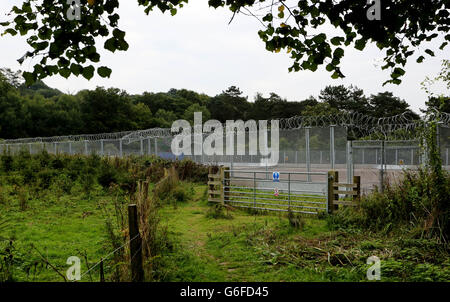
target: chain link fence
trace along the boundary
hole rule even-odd
[[[358,114],[341,114],[336,116],[316,117],[296,117],[280,120],[278,164],[268,166],[266,158],[258,153],[252,155],[249,149],[250,133],[245,134],[245,153],[238,156],[238,141],[235,137],[232,148],[234,155],[227,155],[227,140],[224,132],[222,155],[208,155],[203,152],[199,154],[174,156],[171,147],[174,136],[170,129],[157,128],[144,130],[102,134],[20,139],[0,141],[0,152],[17,153],[21,151],[37,154],[45,150],[49,153],[80,154],[88,155],[93,153],[103,156],[132,156],[154,155],[171,160],[188,158],[198,163],[225,165],[230,167],[232,171],[250,169],[265,172],[267,178],[271,177],[273,171],[307,172],[302,180],[306,182],[313,182],[314,175],[309,172],[326,172],[330,170],[337,170],[342,181],[351,182],[354,175],[360,175],[362,192],[366,193],[376,187],[382,188],[387,181],[394,182],[399,180],[404,169],[415,169],[426,162],[419,138],[420,127],[424,122],[420,120],[411,120],[404,115],[378,119]],[[450,153],[450,115],[442,114],[438,117],[441,122],[438,128],[438,140],[443,166],[449,170]],[[203,139],[209,135],[203,133]]]

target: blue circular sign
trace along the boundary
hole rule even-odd
[[[278,172],[273,172],[273,181],[278,182],[280,177],[280,173]]]

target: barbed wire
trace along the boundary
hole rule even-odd
[[[418,137],[418,133],[425,122],[425,118],[416,119],[408,112],[394,116],[378,118],[355,112],[350,113],[342,112],[337,114],[317,116],[296,116],[278,119],[280,130],[295,130],[307,128],[346,127],[349,136],[356,138],[395,140],[414,139]],[[9,139],[1,141],[0,144],[22,144],[45,143],[70,142],[95,141],[122,140],[126,143],[130,143],[141,139],[167,137],[173,137],[176,133],[172,132],[170,128],[153,128],[142,130],[117,132],[111,133],[88,134],[61,136]],[[450,114],[436,111],[433,118],[439,121],[443,127],[450,127]],[[226,132],[226,125],[222,125]]]

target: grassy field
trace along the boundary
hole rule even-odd
[[[370,266],[366,262],[371,255],[381,258],[381,281],[450,281],[450,261],[448,244],[443,244],[432,238],[421,238],[403,230],[384,232],[352,227],[336,227],[333,217],[304,215],[295,218],[302,222],[297,226],[292,225],[286,214],[264,214],[235,209],[217,209],[206,201],[207,185],[186,180],[177,182],[176,194],[169,195],[158,207],[158,233],[163,247],[144,264],[151,267],[151,281],[367,281],[366,272]],[[127,274],[117,273],[127,267],[127,242],[122,223],[127,220],[117,211],[118,207],[123,208],[132,200],[118,188],[106,188],[94,180],[88,191],[81,178],[72,182],[69,189],[65,189],[62,180],[65,169],[53,175],[48,187],[24,184],[19,172],[13,170],[2,174],[0,190],[0,252],[2,257],[0,272],[3,279],[13,281],[62,281],[68,266],[67,257],[78,256],[81,260],[82,282],[99,281],[99,271],[98,266],[86,273],[92,267],[118,247],[124,245],[122,249],[105,259],[105,272],[107,281],[127,281]],[[155,184],[150,184],[151,192]]]

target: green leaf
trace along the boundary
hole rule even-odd
[[[340,76],[338,72],[337,74],[336,70],[332,75],[331,77],[334,79],[338,79]]]
[[[59,70],[59,74],[63,77],[67,79],[71,74],[71,70],[68,68],[62,68]]]
[[[9,28],[5,30],[4,34],[9,34],[13,36],[17,35],[17,31],[11,28]]]
[[[326,70],[330,72],[333,70],[334,70],[334,65],[330,64],[327,64],[326,66]]]
[[[422,55],[418,57],[416,61],[418,63],[422,63],[424,59],[424,55],[423,57]]]
[[[71,72],[76,76],[79,76],[81,74],[82,66],[78,64],[72,63],[70,67]]]
[[[405,71],[401,68],[395,68],[393,72],[393,73],[401,76],[405,74]]]
[[[104,66],[97,68],[97,72],[101,77],[105,78],[107,77],[109,78],[111,74],[112,70],[109,68]]]
[[[110,51],[114,53],[115,52],[117,48],[115,42],[116,40],[113,38],[109,38],[111,39],[106,40],[104,44],[104,47],[105,49]]]
[[[23,72],[22,76],[24,77],[25,81],[25,85],[28,87],[35,83],[37,78],[35,74],[33,73],[27,72]]]
[[[124,39],[125,35],[125,32],[120,30],[116,28],[113,31],[113,36],[118,39]]]
[[[431,56],[434,56],[434,52],[432,50],[428,49],[426,49],[425,52]]]
[[[365,48],[366,44],[366,40],[363,38],[356,40],[355,43],[355,48],[361,51]]]
[[[337,36],[335,37],[334,37],[330,40],[333,45],[338,46],[344,41],[344,38],[342,37]]]
[[[340,58],[342,58],[344,54],[344,50],[342,48],[338,47],[339,48],[336,48],[333,54],[333,57]]]
[[[93,77],[95,69],[91,64],[90,66],[83,68],[82,74],[84,78],[87,78],[85,79],[89,80]]]

